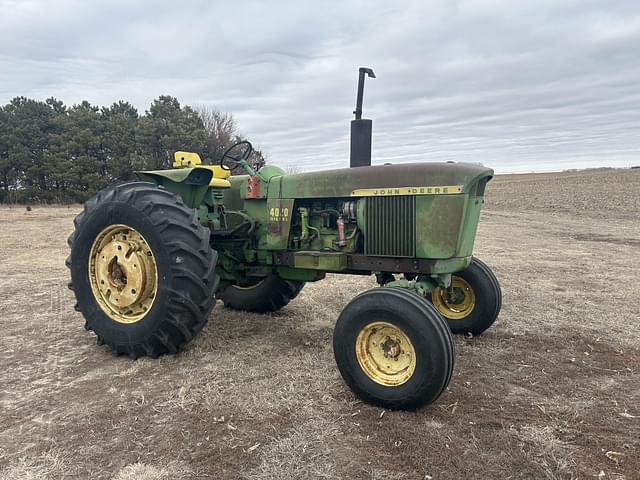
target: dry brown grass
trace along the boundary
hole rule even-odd
[[[169,462],[168,464],[159,466],[149,465],[138,463],[130,464],[123,468],[115,475],[114,480],[179,480],[192,478],[192,472],[188,465],[184,462]]]
[[[12,465],[0,472],[0,480],[12,480],[16,479],[27,480],[43,480],[51,478],[59,478],[65,475],[64,463],[59,454],[50,451],[31,457],[19,457]]]
[[[361,403],[347,390],[335,368],[331,346],[332,325],[343,306],[358,292],[376,285],[372,278],[332,276],[329,280],[305,287],[299,297],[281,312],[265,316],[228,311],[218,304],[207,327],[187,350],[177,356],[135,361],[113,357],[84,330],[66,285],[66,240],[76,208],[0,208],[0,251],[3,261],[0,283],[0,480],[78,478],[133,480],[211,478],[279,479],[284,478],[450,479],[455,478],[567,479],[576,478],[640,478],[640,277],[637,264],[640,257],[640,170],[619,172],[503,176],[491,181],[475,251],[494,268],[504,290],[504,308],[495,326],[479,339],[457,338],[458,358],[452,384],[437,403],[416,413],[386,412]]]
[[[550,426],[526,425],[514,434],[522,441],[522,449],[524,454],[528,456],[531,460],[542,468],[544,474],[544,478],[551,480],[562,478],[573,478],[572,472],[575,466],[569,447],[555,435],[554,429]]]

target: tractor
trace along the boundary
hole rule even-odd
[[[363,401],[389,409],[413,410],[435,401],[450,384],[456,352],[451,332],[478,335],[494,323],[502,303],[499,283],[487,265],[472,255],[485,188],[494,171],[481,165],[454,162],[371,165],[371,120],[361,118],[365,76],[376,77],[371,69],[360,67],[355,115],[351,123],[350,168],[291,174],[269,163],[255,172],[247,161],[253,148],[246,140],[231,146],[216,164],[204,164],[197,153],[176,151],[173,169],[137,172],[140,181],[112,186],[99,192],[85,203],[83,211],[74,219],[75,229],[68,241],[71,252],[67,260],[78,311],[86,318],[85,328],[94,332],[100,345],[107,345],[114,354],[134,358],[177,353],[206,326],[218,299],[229,309],[265,313],[279,311],[298,295],[307,282],[321,281],[328,274],[375,275],[379,286],[355,296],[340,313],[334,329],[333,346],[337,366],[346,384]],[[242,167],[246,174],[231,176],[231,168]]]

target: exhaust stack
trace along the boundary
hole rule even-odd
[[[362,109],[365,75],[371,78],[377,78],[371,68],[364,67],[360,67],[357,94],[356,108],[353,113],[355,114],[355,119],[351,121],[350,152],[350,167],[371,166],[372,133],[372,120],[368,119],[362,119]]]

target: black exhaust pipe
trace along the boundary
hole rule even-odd
[[[353,113],[355,114],[355,119],[351,121],[350,152],[350,167],[371,166],[372,137],[372,120],[368,119],[362,119],[362,109],[365,75],[371,78],[377,78],[371,68],[359,67],[359,77],[357,94],[356,109]]]

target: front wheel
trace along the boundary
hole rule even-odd
[[[451,288],[446,289],[438,287],[431,292],[430,299],[438,311],[447,321],[452,332],[479,335],[489,328],[496,320],[501,309],[502,297],[501,289],[497,279],[491,270],[485,263],[474,257],[468,268],[453,275],[452,279]]]
[[[450,381],[454,367],[455,349],[451,334],[445,322],[432,305],[423,298],[408,290],[381,287],[369,290],[354,298],[341,313],[335,327],[333,339],[334,353],[338,368],[345,382],[357,396],[369,403],[390,409],[413,410],[435,401],[445,390]]]

